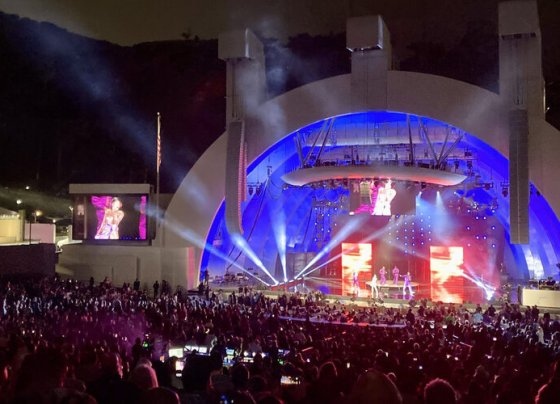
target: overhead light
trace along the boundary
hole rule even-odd
[[[18,205],[22,204],[23,201],[21,199],[17,199],[16,202],[17,206]]]

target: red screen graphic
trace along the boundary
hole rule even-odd
[[[463,247],[431,246],[430,251],[431,285],[431,299],[435,301],[440,301],[448,303],[463,303],[464,299],[463,253]]]
[[[360,295],[359,291],[360,287],[365,287],[365,285],[360,285],[358,280],[360,272],[364,272],[371,273],[372,263],[372,245],[368,243],[342,243],[342,281],[343,295],[356,294]]]

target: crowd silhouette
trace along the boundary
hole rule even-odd
[[[206,296],[188,295],[181,288],[173,292],[166,282],[158,293],[126,284],[116,287],[106,279],[99,283],[53,278],[3,283],[0,292],[0,403],[255,403],[342,403],[423,403],[556,403],[560,395],[560,322],[552,314],[508,304],[473,308],[423,301],[407,307],[357,306],[325,301],[319,293],[267,296],[260,291],[246,289],[230,294],[214,290]],[[185,352],[185,357],[169,356],[170,348],[186,346],[208,348]]]

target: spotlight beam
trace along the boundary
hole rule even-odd
[[[349,222],[344,225],[341,229],[327,244],[297,275],[294,276],[294,280],[298,278],[316,263],[324,256],[329,253],[332,249],[343,241],[347,237],[358,227],[363,223],[368,216],[364,214],[364,218],[357,216],[361,218],[355,222]]]
[[[481,279],[483,278],[476,276],[470,268],[466,268],[466,269],[470,274],[470,275],[464,272],[466,271],[463,271],[462,275],[464,278],[469,280],[478,286],[483,289],[486,295],[487,299],[490,299],[496,291],[496,287],[490,284],[491,283],[486,283]]]
[[[260,269],[267,275],[271,278],[275,286],[279,283],[270,273],[266,268],[260,259],[242,236],[238,234],[232,234],[231,236],[234,243],[237,247],[241,249],[244,254]]]
[[[267,286],[271,286],[271,285],[244,268],[236,262],[232,260],[213,246],[194,234],[191,230],[181,227],[177,225],[178,221],[168,216],[167,225],[174,231],[199,248],[207,251],[225,261],[231,265]],[[154,214],[155,208],[150,213]],[[276,280],[274,284],[278,284]]]
[[[278,251],[283,272],[283,281],[286,282],[288,281],[287,277],[286,254],[286,223],[284,211],[281,209],[275,212],[270,212],[270,218],[271,220],[273,233]]]
[[[342,252],[331,258],[326,262],[320,265],[309,270],[313,264],[315,264],[318,260],[313,260],[296,276],[293,278],[299,278],[303,273],[303,276],[307,276],[312,273],[330,263],[340,258],[344,254]],[[384,235],[388,230],[386,226],[381,229],[373,233],[359,241],[358,243],[367,243]],[[347,237],[353,229],[353,226],[351,229],[347,229],[347,225],[339,234],[345,233],[342,237],[337,237],[335,246],[342,242],[342,239]],[[406,216],[406,214],[399,217],[396,221],[402,221],[403,216]],[[368,215],[363,215],[363,217],[368,217]],[[412,211],[407,213],[412,214]],[[328,251],[335,247],[333,246]]]
[[[367,243],[382,236],[383,235],[387,232],[387,228],[383,228],[372,234],[364,238],[358,242],[359,244],[363,243]],[[303,276],[307,276],[312,273],[328,264],[334,261],[339,259],[345,252],[346,251],[342,251],[342,252],[334,256],[324,263],[318,266],[313,268],[307,272],[303,274]]]

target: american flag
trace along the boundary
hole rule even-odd
[[[157,157],[156,166],[157,172],[159,172],[161,163],[161,115],[158,111],[157,114]]]

